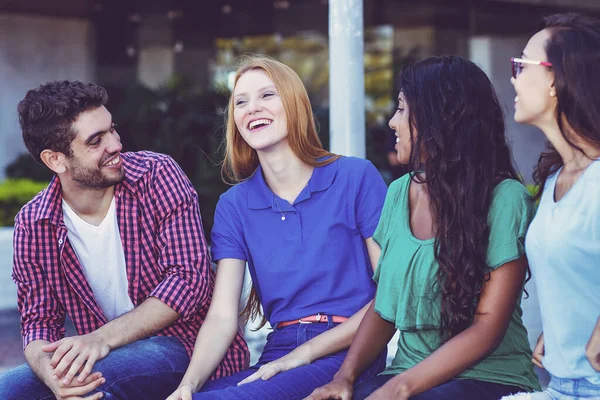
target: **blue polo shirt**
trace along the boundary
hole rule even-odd
[[[216,208],[212,236],[212,256],[214,261],[230,258],[246,261],[265,314],[271,325],[320,313],[350,317],[374,297],[375,285],[371,278],[373,273],[364,240],[372,236],[377,226],[385,198],[387,188],[377,169],[367,160],[351,157],[342,157],[329,165],[315,168],[308,184],[292,204],[274,194],[267,185],[260,167],[248,180],[234,186],[221,196]]]

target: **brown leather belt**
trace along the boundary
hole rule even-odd
[[[319,313],[318,314],[305,317],[296,320],[286,321],[281,322],[277,324],[277,328],[281,328],[287,326],[295,324],[304,323],[325,323],[329,322],[329,316]],[[349,318],[341,316],[331,316],[332,322],[335,323],[340,323],[345,322]]]

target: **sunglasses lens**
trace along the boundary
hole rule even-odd
[[[521,71],[521,63],[513,61],[512,62],[512,74],[513,78],[517,78]]]

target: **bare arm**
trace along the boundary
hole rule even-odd
[[[131,311],[113,320],[101,327],[95,332],[112,350],[122,346],[150,336],[154,333],[170,325],[174,322],[179,319],[180,315],[170,307],[157,298],[150,297],[141,304]]]
[[[37,377],[48,386],[52,378],[51,368],[50,365],[51,356],[41,350],[44,345],[50,344],[50,342],[45,340],[34,340],[25,348],[24,353],[25,358],[29,366]]]
[[[527,261],[525,256],[507,263],[492,272],[489,280],[484,283],[479,303],[471,326],[444,344],[423,361],[390,380],[378,392],[374,393],[374,398],[384,398],[392,396],[402,399],[410,397],[427,390],[455,377],[494,351],[503,339],[522,288],[527,266]]]
[[[349,347],[368,308],[371,306],[372,302],[369,302],[347,320],[341,324],[331,329],[326,331],[300,346],[285,356],[279,359],[265,365],[258,371],[241,382],[240,384],[248,383],[257,379],[268,379],[277,374],[300,366],[310,364],[315,360]],[[365,240],[365,242],[373,271],[376,267],[381,253],[381,250],[371,237]]]
[[[205,320],[198,334],[190,363],[179,387],[188,386],[191,392],[196,392],[206,382],[222,360],[235,337],[238,330],[239,312],[239,303],[242,291],[245,269],[245,261],[234,259],[223,259],[218,262],[215,287],[213,297]],[[178,399],[182,398],[178,390],[168,399]]]

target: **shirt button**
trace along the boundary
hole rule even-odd
[[[59,239],[58,242],[59,245],[62,245],[63,243],[63,239]]]

